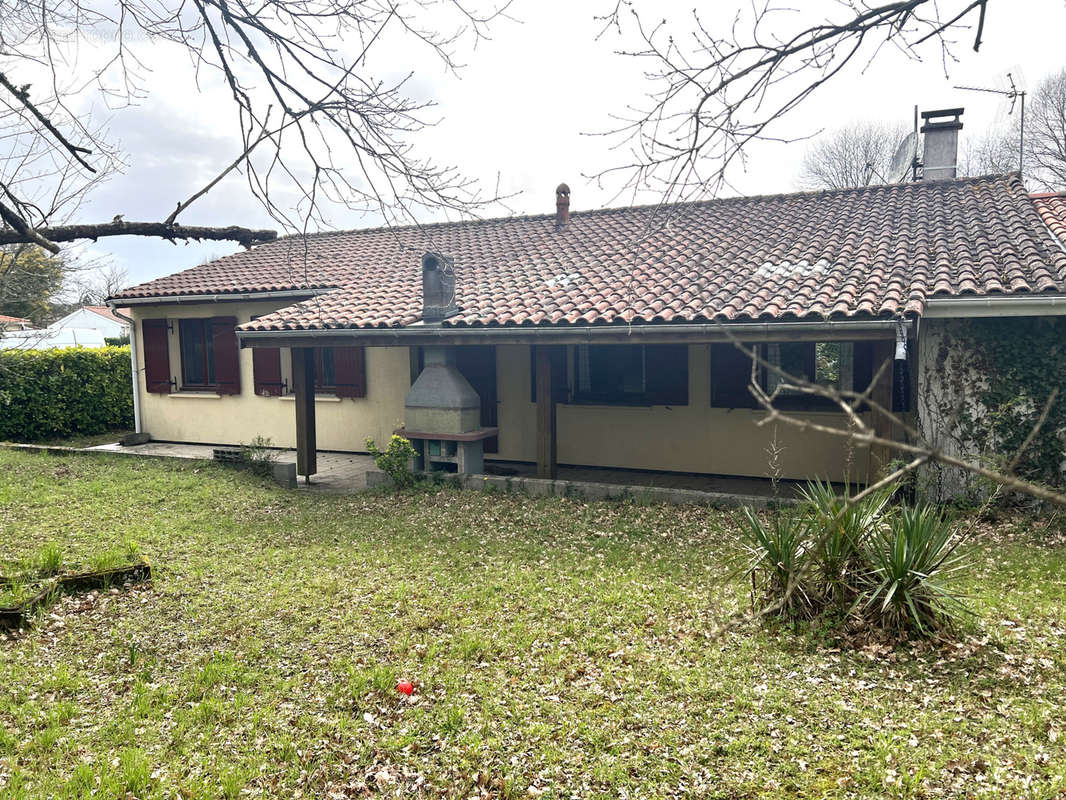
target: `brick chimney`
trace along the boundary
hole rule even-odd
[[[568,226],[570,218],[569,210],[570,200],[570,189],[567,184],[561,183],[556,190],[556,230],[560,231],[564,229]]]
[[[922,180],[927,181],[956,178],[957,174],[958,148],[958,133],[963,127],[960,118],[964,110],[963,107],[922,112],[924,123],[920,130],[924,136],[923,165]]]

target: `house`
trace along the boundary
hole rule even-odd
[[[125,290],[110,300],[130,308],[137,329],[133,338],[138,427],[160,441],[242,443],[260,435],[297,450],[300,475],[315,473],[315,450],[364,451],[367,436],[381,443],[400,428],[419,444],[420,458],[478,472],[482,459],[536,463],[539,475],[553,477],[557,464],[765,477],[772,444],[780,477],[867,481],[894,457],[886,450],[854,447],[844,438],[783,425],[759,426],[765,416],[748,389],[753,366],[729,338],[758,345],[767,360],[824,385],[864,389],[879,375],[872,397],[926,428],[923,375],[936,370],[938,332],[955,320],[986,316],[1060,317],[1066,310],[1066,248],[1050,198],[1029,198],[1018,174],[649,207],[570,212],[570,189],[559,186],[555,214],[287,237]],[[833,427],[847,426],[843,413],[817,398],[787,393],[777,401],[795,417]],[[955,136],[958,129],[944,123],[926,130],[926,161],[940,134]],[[776,379],[760,368],[755,378],[770,388]],[[877,419],[879,434],[903,435]]]
[[[105,346],[104,336],[98,330],[89,328],[68,328],[48,329],[30,329],[0,332],[0,350],[44,350],[77,347],[99,348]]]
[[[101,306],[85,305],[49,325],[48,328],[54,330],[69,328],[98,330],[105,339],[118,339],[129,335],[129,323],[124,319],[120,317],[108,306]],[[118,313],[124,313],[124,309]]]
[[[0,331],[5,331],[28,330],[33,329],[33,324],[31,320],[7,315],[0,314]]]

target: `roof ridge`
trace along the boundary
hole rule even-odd
[[[1013,171],[1008,173],[893,184],[877,184],[860,187],[850,187],[750,195],[741,195],[671,203],[654,203],[614,206],[571,211],[570,219],[618,213],[660,209],[692,208],[750,202],[758,202],[794,198],[831,196],[870,192],[893,191],[956,184],[968,184],[1004,180],[1020,180],[1020,173]],[[555,218],[555,212],[538,214],[528,214],[482,218],[478,219],[392,225],[385,224],[371,227],[317,231],[305,234],[295,233],[281,236],[274,240],[256,245],[257,249],[286,241],[358,234],[371,234],[383,232],[405,232],[414,230],[437,229],[463,225],[476,226],[498,223],[521,222]]]

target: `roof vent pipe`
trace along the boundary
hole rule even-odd
[[[458,313],[455,298],[455,285],[454,258],[438,253],[428,252],[422,257],[423,323],[438,323]]]
[[[963,127],[960,118],[964,110],[962,107],[922,112],[924,123],[920,130],[924,137],[922,181],[950,179],[954,179],[957,175],[958,145],[959,130]]]
[[[561,183],[556,190],[556,230],[560,231],[564,229],[568,226],[570,218],[569,210],[570,202],[570,189],[567,184]]]

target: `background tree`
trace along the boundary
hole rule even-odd
[[[489,23],[503,12],[500,7],[479,8],[480,0],[275,0],[266,4],[235,0],[161,0],[155,3],[121,0],[86,3],[76,0],[0,0],[0,136],[5,144],[0,160],[0,244],[32,243],[55,253],[62,242],[113,235],[145,235],[169,238],[228,239],[248,245],[275,237],[275,232],[228,225],[181,226],[177,217],[230,173],[239,172],[272,218],[287,229],[302,230],[325,224],[325,207],[332,203],[348,209],[377,211],[387,221],[410,218],[421,207],[464,213],[478,209],[485,200],[457,170],[420,156],[413,145],[433,103],[412,99],[406,91],[407,75],[390,82],[374,75],[366,63],[375,46],[426,50],[448,69],[456,69],[455,51],[485,35]],[[122,164],[123,153],[83,112],[93,97],[118,113],[146,95],[146,74],[174,53],[188,57],[196,70],[188,79],[190,90],[214,82],[229,90],[230,131],[238,145],[207,183],[188,198],[175,197],[175,209],[164,221],[130,222],[120,217],[85,225],[66,225],[89,191]]]
[[[904,125],[880,121],[864,121],[851,124],[820,136],[806,150],[800,170],[799,183],[803,189],[838,189],[885,183],[889,180],[890,164],[896,148],[907,132]]]
[[[118,293],[129,285],[128,274],[125,269],[109,263],[79,274],[73,277],[67,295],[72,297],[77,305],[103,305],[106,299]]]
[[[1040,186],[1049,190],[1066,190],[1066,68],[1042,80],[1027,105],[1026,116],[1026,158],[1028,163],[1027,174]]]
[[[960,176],[1000,175],[1018,171],[1019,165],[1020,126],[1019,122],[1020,116],[1015,114],[1010,125],[994,126],[985,131],[961,138],[958,171]],[[1028,168],[1024,171],[1028,176]]]
[[[63,287],[65,272],[64,260],[48,253],[35,245],[20,245],[0,248],[0,313],[29,319],[38,327],[48,322],[52,312],[51,300]]]
[[[636,8],[620,0],[604,20],[605,29],[633,29],[643,45],[629,54],[644,62],[650,86],[644,103],[633,106],[613,133],[628,156],[598,177],[622,176],[623,189],[659,189],[664,201],[713,194],[726,184],[730,168],[743,161],[746,148],[755,141],[791,141],[787,128],[791,113],[820,88],[849,68],[859,69],[883,51],[895,50],[920,59],[951,61],[957,33],[963,35],[977,51],[982,41],[988,0],[915,0],[880,3],[840,3],[812,24],[792,7],[763,2],[742,6],[731,25],[714,31],[694,9],[690,22],[678,31],[660,17],[643,17]]]

